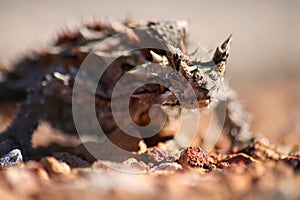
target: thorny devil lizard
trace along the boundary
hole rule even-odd
[[[197,104],[200,108],[225,104],[226,108],[226,116],[223,130],[230,138],[232,151],[236,147],[245,145],[248,150],[255,146],[253,136],[249,131],[248,114],[244,112],[242,106],[237,99],[235,92],[226,85],[226,102],[218,93],[223,79],[230,48],[231,36],[216,49],[210,61],[204,62],[198,59],[193,59],[187,55],[187,25],[186,21],[160,22],[151,22],[133,23],[128,21],[122,22],[104,22],[100,20],[83,24],[74,31],[64,31],[60,33],[52,46],[44,50],[37,51],[15,63],[10,71],[1,70],[5,77],[4,81],[0,82],[0,97],[1,101],[14,99],[19,101],[19,109],[12,123],[0,136],[0,154],[2,155],[15,148],[20,149],[24,155],[29,157],[34,151],[31,146],[31,137],[34,131],[42,121],[48,121],[55,127],[70,133],[76,133],[72,113],[72,91],[76,75],[81,65],[88,54],[96,54],[101,57],[117,54],[118,58],[112,62],[103,75],[100,80],[94,96],[97,116],[100,124],[108,138],[122,148],[131,151],[138,151],[138,145],[141,139],[128,135],[119,129],[114,120],[111,109],[111,99],[113,88],[123,74],[139,65],[146,67],[154,63],[160,64],[162,72],[166,65],[184,76],[192,87],[197,97]],[[130,101],[130,113],[133,121],[140,126],[147,125],[149,121],[149,109],[152,104],[160,104],[167,116],[167,121],[162,130],[154,136],[143,140],[149,146],[171,139],[175,133],[171,118],[175,119],[178,112],[173,111],[181,108],[175,94],[167,88],[158,84],[147,84],[135,90]],[[119,33],[125,33],[126,42],[115,41],[100,49],[92,51],[98,43]],[[122,53],[128,44],[137,48],[145,46],[149,41],[160,48],[144,48],[124,54]],[[177,88],[179,94],[185,92],[183,88]],[[86,93],[87,98],[92,97]],[[158,113],[157,120],[161,118]],[[87,120],[86,129],[89,125]]]

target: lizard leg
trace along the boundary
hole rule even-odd
[[[238,101],[237,95],[234,90],[229,87],[225,83],[224,87],[226,96],[220,95],[218,97],[219,103],[217,106],[217,110],[219,106],[221,112],[224,112],[225,107],[225,121],[223,130],[229,137],[231,141],[231,146],[230,150],[234,152],[238,151],[246,146],[252,146],[255,138],[259,138],[255,134],[251,133],[250,128],[250,115],[244,110],[243,106],[239,100]],[[218,69],[221,74],[225,74],[224,73],[226,66],[226,62],[228,57],[232,36],[230,36],[221,46],[217,48],[213,57],[213,60]],[[220,118],[222,122],[223,120],[224,114],[220,112]]]
[[[234,90],[226,86],[225,91],[226,95],[226,99],[224,99],[220,100],[220,105],[225,104],[226,110],[225,122],[223,127],[223,131],[227,134],[230,139],[231,143],[231,151],[235,151],[241,146],[249,143],[254,138],[254,134],[250,132],[250,115],[245,111],[243,106],[241,102],[238,100],[237,95]]]
[[[24,155],[28,154],[31,150],[31,136],[33,132],[37,127],[41,118],[41,112],[44,102],[43,95],[42,97],[41,89],[35,89],[30,92],[25,100],[21,102],[19,106],[19,110],[15,118],[9,127],[5,131],[0,134],[0,155],[4,154],[15,148],[19,148]]]

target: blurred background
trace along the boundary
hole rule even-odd
[[[201,1],[197,0],[183,1],[147,1],[135,0],[131,1],[101,0],[45,1],[29,0],[25,1],[9,0],[2,0],[0,4],[0,60],[11,59],[33,47],[37,47],[43,44],[61,28],[76,21],[80,21],[86,17],[96,17],[122,19],[129,17],[135,20],[143,19],[150,20],[166,20],[187,19],[190,23],[191,36],[208,49],[213,49],[232,33],[234,37],[226,78],[238,92],[247,109],[253,115],[253,123],[252,130],[256,132],[270,137],[272,141],[284,144],[295,144],[300,142],[300,61],[299,51],[300,41],[300,1],[294,1],[234,1]]]

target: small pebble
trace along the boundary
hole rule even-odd
[[[66,175],[70,173],[70,169],[69,165],[68,165],[64,162],[60,162],[56,159],[53,157],[44,157],[40,162],[46,169],[50,174],[54,174],[58,175],[61,174]]]
[[[0,158],[0,169],[5,168],[16,165],[22,163],[23,163],[23,157],[20,150],[19,149],[15,149],[11,151],[5,155]]]
[[[198,167],[206,169],[210,171],[212,170],[212,168],[209,164],[208,158],[206,154],[200,147],[196,146],[197,147],[189,147],[183,151],[178,161],[183,167]]]

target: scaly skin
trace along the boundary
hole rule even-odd
[[[107,38],[118,33],[125,32],[128,44],[138,47],[144,45],[142,38],[150,38],[152,43],[162,48],[156,49],[144,49],[121,56],[111,64],[104,74],[99,83],[96,93],[96,112],[101,126],[108,137],[116,144],[124,149],[137,152],[140,139],[127,135],[120,130],[112,118],[110,98],[112,94],[112,89],[122,75],[134,67],[140,65],[146,67],[152,63],[156,63],[162,66],[162,72],[165,65],[169,66],[186,78],[192,87],[197,97],[197,102],[190,103],[192,107],[196,105],[200,107],[215,106],[226,102],[227,110],[226,122],[224,129],[234,144],[244,141],[249,134],[247,116],[238,102],[235,95],[228,89],[230,95],[227,101],[220,99],[217,91],[222,84],[231,42],[231,36],[217,49],[210,62],[195,61],[186,55],[187,44],[186,40],[187,34],[186,23],[181,21],[156,23],[152,22],[137,24],[129,22],[120,23],[115,21],[108,23],[98,21],[88,23],[83,25],[75,31],[67,31],[59,34],[53,45],[46,50],[36,52],[30,57],[22,59],[15,64],[12,71],[5,73],[5,81],[0,83],[0,100],[15,99],[19,101],[19,109],[13,122],[0,136],[0,155],[4,154],[14,148],[19,148],[27,156],[33,153],[31,146],[31,137],[33,132],[42,121],[49,121],[55,127],[70,133],[76,133],[72,115],[72,91],[75,77],[78,69],[86,57],[97,44]],[[166,141],[174,136],[174,125],[170,119],[176,119],[180,108],[179,103],[174,94],[169,89],[162,86],[152,84],[141,87],[134,93],[130,105],[131,118],[139,125],[145,125],[149,123],[148,111],[151,105],[160,104],[168,116],[166,125],[158,134],[144,140],[150,147],[160,141]],[[126,44],[117,43],[92,52],[99,55],[113,55],[119,53]],[[177,88],[176,94],[182,95],[186,88]],[[94,96],[85,91],[85,98],[94,98]],[[148,27],[147,31],[134,28]],[[161,120],[159,112],[157,121]],[[90,124],[86,124],[87,131]]]

